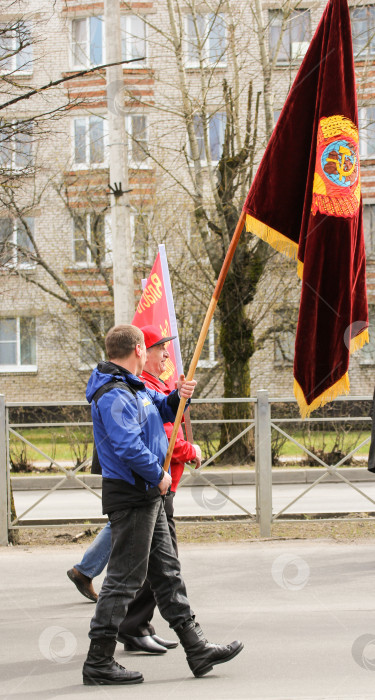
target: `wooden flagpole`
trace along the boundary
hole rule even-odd
[[[189,381],[193,380],[195,372],[208,331],[220,295],[232,260],[241,234],[245,223],[246,213],[243,209],[235,230],[221,269],[202,327],[186,378]],[[179,407],[175,419],[173,431],[170,439],[167,453],[163,467],[165,471],[168,471],[178,431],[184,411],[187,400],[181,397]]]

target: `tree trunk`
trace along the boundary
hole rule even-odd
[[[253,352],[253,334],[243,303],[234,307],[230,280],[228,280],[223,290],[220,305],[221,326],[220,337],[220,346],[223,357],[224,369],[224,398],[243,397],[250,397],[250,369],[249,360]],[[253,450],[253,432],[249,431],[245,436],[236,442],[222,454],[222,463],[242,463],[250,460]],[[252,408],[249,403],[223,403],[223,419],[248,419],[252,417]],[[220,448],[222,448],[246,427],[244,423],[226,423],[221,426]]]
[[[223,356],[224,368],[224,398],[245,398],[250,397],[251,384],[250,379],[250,359],[254,352],[254,340],[252,324],[247,313],[247,306],[253,299],[258,281],[264,268],[265,261],[263,246],[259,245],[250,251],[244,231],[239,243],[218,304],[221,324],[220,337],[220,348]],[[250,430],[245,436],[237,441],[223,453],[222,462],[235,464],[252,461],[254,457],[254,431]],[[223,408],[223,417],[229,420],[250,419],[254,416],[251,403],[224,403]],[[222,425],[221,431],[220,448],[223,447],[247,426],[243,423],[227,423]]]

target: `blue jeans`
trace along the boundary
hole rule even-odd
[[[105,638],[116,639],[119,627],[126,614],[128,606],[147,577],[161,614],[169,623],[170,627],[175,629],[194,616],[187,598],[185,585],[181,575],[180,564],[174,551],[162,500],[162,498],[140,507],[129,508],[111,513],[112,548],[107,570],[107,574],[100,592],[94,616],[91,622],[89,635],[91,639]]]
[[[111,523],[109,521],[96,537],[94,541],[86,551],[80,563],[74,565],[76,569],[83,574],[92,579],[101,573],[107,564],[110,555],[111,547]]]

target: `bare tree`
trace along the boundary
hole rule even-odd
[[[201,322],[259,159],[273,125],[272,74],[281,37],[271,58],[266,40],[268,25],[264,18],[260,1],[254,7],[256,23],[245,7],[227,0],[179,1],[165,0],[163,22],[158,21],[159,14],[139,15],[149,32],[150,66],[146,79],[154,83],[153,95],[141,94],[125,81],[119,88],[117,106],[123,104],[124,117],[139,112],[149,117],[149,139],[128,127],[128,136],[144,162],[133,168],[131,187],[144,178],[146,195],[131,193],[131,202],[140,224],[135,237],[135,247],[147,249],[141,238],[146,233],[148,254],[144,259],[145,273],[157,243],[167,241],[180,326],[185,344],[185,359],[190,360],[192,343],[197,338]],[[103,294],[110,310],[113,296],[109,245],[103,231],[102,223],[108,209],[107,166],[85,174],[72,170],[68,157],[54,169],[41,166],[38,158],[16,174],[21,186],[8,188],[6,178],[0,191],[0,204],[3,210],[21,222],[24,237],[3,236],[3,262],[8,274],[38,288],[48,297],[63,305],[86,325],[98,346],[103,347],[104,326],[97,313],[104,308]],[[261,242],[243,231],[218,307],[220,357],[218,365],[206,372],[211,388],[220,369],[224,378],[224,397],[250,396],[250,360],[258,343],[263,344],[265,331],[254,336],[255,324],[261,324],[266,312],[252,309],[252,302],[272,251]],[[51,196],[51,191],[73,226],[90,266],[88,270],[74,271],[74,285],[67,272],[69,252],[62,250],[59,260],[50,255],[34,235],[28,220],[29,214]],[[3,134],[17,154],[16,135],[32,123],[36,141],[34,151],[51,138],[51,125],[54,118],[56,138],[63,138],[64,120],[57,122],[57,116],[77,104],[91,116],[90,105],[81,94],[50,85],[48,110],[40,108],[41,94],[36,94],[21,130]],[[224,414],[227,419],[250,417],[248,406],[226,405]],[[8,259],[15,254],[26,257],[36,269],[35,276]],[[280,38],[286,29],[288,18],[300,2],[286,2],[280,29]],[[270,307],[284,281],[281,274],[278,282],[268,291],[266,307]],[[236,446],[233,456],[243,458],[249,453],[246,441]],[[16,76],[9,84],[12,92],[7,102],[21,93],[19,82]],[[225,441],[239,431],[229,422],[221,437]],[[125,1],[124,8],[137,15],[133,6]],[[11,129],[13,114],[7,121],[6,128]],[[89,274],[93,284],[87,294]],[[254,39],[248,41],[250,28]]]
[[[159,53],[164,70],[156,73],[159,100],[156,104],[143,100],[143,107],[157,121],[162,119],[164,139],[160,139],[161,129],[156,127],[155,141],[148,144],[146,155],[158,170],[164,173],[163,188],[168,186],[178,192],[182,207],[189,212],[189,236],[186,242],[190,258],[195,260],[193,283],[186,292],[196,313],[192,335],[196,338],[210,292],[219,273],[253,176],[255,164],[273,128],[272,95],[272,72],[277,56],[270,58],[266,37],[268,30],[263,21],[261,2],[254,9],[258,25],[254,38],[258,37],[257,61],[249,70],[249,53],[242,55],[242,35],[244,10],[225,0],[198,2],[191,0],[183,3],[166,0],[169,25],[158,26],[152,19],[146,18],[155,53]],[[250,372],[249,361],[255,351],[254,324],[255,315],[249,310],[271,252],[268,247],[243,231],[218,304],[220,367],[224,375],[224,397],[250,396]],[[247,404],[225,404],[224,417],[228,419],[247,419],[251,413]],[[235,445],[228,457],[244,458],[248,453],[250,445],[244,440]],[[238,426],[228,423],[221,436],[222,444],[238,433]],[[293,3],[289,3],[280,32],[281,38]],[[200,239],[192,255],[191,235]],[[214,146],[214,129],[223,131]],[[190,323],[180,315],[182,328]],[[200,289],[199,278],[204,280],[204,293]],[[170,141],[166,135],[179,135]],[[125,88],[126,100],[131,97]],[[245,34],[249,27],[247,15]],[[260,106],[263,92],[263,112]]]
[[[85,91],[74,89],[75,80],[94,72],[103,76],[107,63],[62,75],[54,66],[54,54],[50,55],[51,46],[47,41],[51,26],[59,10],[54,3],[42,3],[35,13],[25,0],[10,0],[1,8],[0,25],[0,83],[1,87],[0,116],[0,268],[13,287],[16,280],[33,286],[45,294],[45,298],[60,302],[82,321],[97,348],[104,352],[104,328],[98,309],[102,304],[102,295],[87,295],[87,275],[77,276],[77,284],[73,289],[61,265],[62,256],[58,258],[46,249],[45,241],[34,235],[33,212],[44,207],[51,196],[55,197],[66,214],[66,219],[77,233],[77,245],[90,261],[90,277],[104,284],[107,294],[107,306],[113,307],[113,289],[110,254],[110,245],[105,239],[104,220],[109,204],[108,175],[106,170],[89,178],[73,173],[69,147],[64,162],[50,157],[52,143],[66,138],[67,115],[78,108],[89,113],[94,99],[88,97]],[[78,189],[85,206],[84,217],[72,198],[72,192]]]

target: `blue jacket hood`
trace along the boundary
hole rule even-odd
[[[86,394],[86,398],[89,403],[91,403],[94,395],[99,388],[115,379],[125,381],[125,376],[127,382],[139,388],[144,386],[143,382],[127,370],[109,361],[104,361],[99,363],[92,373],[87,384]]]

